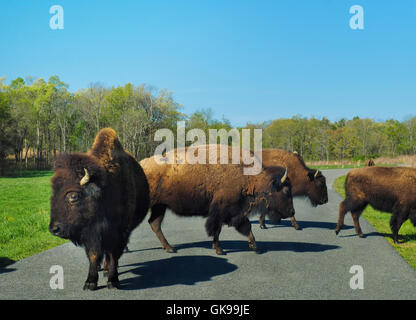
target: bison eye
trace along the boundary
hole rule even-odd
[[[80,193],[76,192],[69,192],[66,196],[67,200],[70,204],[74,204],[78,202],[80,199]]]
[[[286,196],[290,197],[291,196],[291,192],[290,188],[286,187],[283,188],[283,192]]]

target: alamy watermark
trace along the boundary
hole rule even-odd
[[[364,10],[362,6],[358,5],[354,5],[350,7],[349,12],[349,13],[354,15],[349,19],[349,25],[351,29],[356,30],[364,30]]]
[[[364,270],[362,266],[360,265],[354,265],[350,267],[349,273],[354,274],[350,279],[349,284],[351,289],[355,290],[358,289],[364,289]]]
[[[63,290],[64,288],[64,271],[62,266],[58,265],[52,265],[49,270],[49,273],[54,275],[50,278],[49,284],[51,289],[56,290],[58,289]]]
[[[64,10],[62,6],[58,5],[54,5],[50,7],[49,12],[49,13],[53,15],[50,19],[49,21],[49,25],[52,30],[63,29],[64,29]]]

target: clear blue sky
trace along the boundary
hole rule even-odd
[[[47,77],[56,74],[75,91],[98,81],[108,86],[146,83],[159,89],[166,88],[173,92],[174,99],[184,106],[183,112],[189,113],[202,108],[212,108],[215,118],[226,117],[234,126],[296,115],[321,117],[325,116],[332,120],[357,116],[384,120],[390,118],[402,120],[407,116],[416,114],[416,0],[301,0],[268,1],[260,0],[121,0],[117,1],[91,0],[86,1],[64,0],[0,0],[0,76],[7,76],[6,83],[19,76]],[[349,8],[356,3],[364,8],[364,30],[352,30],[349,26]],[[64,8],[64,30],[51,30],[49,8],[56,3]]]

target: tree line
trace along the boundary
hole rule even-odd
[[[58,154],[66,152],[84,152],[89,149],[97,132],[102,128],[110,126],[116,130],[124,146],[138,159],[150,156],[160,142],[154,141],[154,133],[159,129],[165,128],[176,132],[177,121],[185,121],[187,129],[198,128],[204,130],[208,136],[208,129],[233,129],[230,121],[224,118],[220,120],[214,118],[211,109],[200,110],[188,115],[182,112],[183,107],[174,100],[172,93],[166,90],[158,90],[146,84],[134,85],[130,83],[120,86],[106,87],[99,83],[91,83],[88,88],[71,93],[68,89],[68,85],[57,76],[52,76],[48,80],[28,78],[24,79],[20,77],[5,85],[4,77],[0,79],[0,174],[6,174],[10,170],[18,168],[37,169],[49,169]],[[408,154],[416,154],[416,116],[403,121],[394,120],[378,121],[371,119],[343,119],[334,122],[327,119],[308,118],[297,115],[290,118],[283,118],[261,123],[251,123],[236,129],[251,128],[263,129],[263,148],[278,148],[298,152],[307,160],[329,160],[363,159],[380,155],[393,156]]]

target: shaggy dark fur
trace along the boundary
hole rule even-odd
[[[339,204],[339,217],[336,229],[336,234],[338,234],[344,223],[345,214],[350,211],[352,215],[353,220],[356,231],[360,237],[364,237],[359,224],[359,218],[365,207],[369,204],[375,209],[380,211],[392,213],[390,225],[394,242],[398,243],[398,232],[403,222],[410,218],[411,222],[416,226],[416,169],[412,168],[394,167],[366,167],[352,170],[347,175],[345,185],[346,199]]]
[[[90,263],[88,277],[83,288],[93,290],[97,288],[98,274],[98,268],[105,255],[104,273],[108,275],[108,288],[119,287],[117,266],[131,232],[144,218],[147,212],[149,204],[149,187],[143,170],[134,158],[123,149],[114,130],[107,128],[99,132],[91,149],[87,154],[74,153],[60,156],[55,162],[55,173],[52,179],[51,211],[49,231],[60,238],[70,239],[73,243],[84,247]],[[82,186],[81,182],[86,174],[86,169],[90,180]]]
[[[289,177],[292,185],[292,193],[294,197],[299,196],[303,196],[308,197],[312,205],[315,206],[324,204],[328,202],[328,196],[325,176],[319,171],[308,168],[304,162],[302,157],[296,153],[278,149],[264,149],[262,153],[262,158],[263,166],[280,166],[288,168]],[[266,229],[265,220],[265,216],[261,214],[259,221],[260,226],[262,229]],[[292,224],[297,230],[301,230],[294,216],[290,218]]]
[[[187,163],[179,164],[157,164],[155,156],[140,161],[149,182],[152,214],[149,220],[152,229],[160,240],[163,248],[170,252],[174,252],[161,231],[161,224],[167,207],[180,216],[200,216],[207,217],[205,226],[208,235],[214,237],[213,246],[217,254],[225,254],[219,245],[218,239],[223,223],[232,226],[239,232],[248,237],[249,245],[252,249],[256,250],[255,240],[251,230],[251,225],[247,216],[254,211],[266,213],[270,215],[272,219],[278,220],[292,216],[294,212],[289,177],[283,184],[280,179],[284,176],[285,168],[279,167],[271,167],[265,168],[257,175],[243,175],[244,164],[231,164],[231,160],[228,164],[191,164]],[[167,153],[166,158],[173,154],[175,158],[185,153],[184,148]],[[218,146],[218,150],[225,147],[231,159],[231,148],[224,146]],[[205,152],[209,146],[204,146]],[[217,161],[219,163],[219,151]]]

